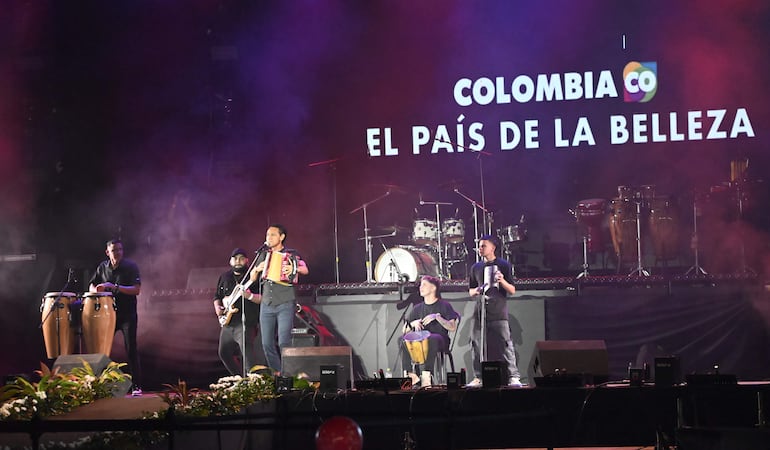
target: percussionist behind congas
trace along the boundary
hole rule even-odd
[[[450,341],[449,332],[455,330],[461,317],[453,308],[450,303],[440,298],[440,279],[430,276],[423,276],[420,281],[419,292],[424,301],[414,306],[405,323],[402,330],[404,334],[401,340],[402,350],[402,361],[404,369],[416,384],[419,379],[418,374],[425,370],[429,371],[434,374],[437,352],[442,351],[448,351]],[[422,340],[423,338],[428,340],[427,345],[427,351],[425,355],[420,354],[425,347],[423,342],[416,343],[415,340]],[[429,334],[419,332],[426,330]]]

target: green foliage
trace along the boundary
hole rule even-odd
[[[131,375],[123,374],[119,369],[126,364],[111,362],[100,374],[95,374],[91,366],[83,359],[83,367],[75,368],[69,373],[60,373],[58,368],[53,370],[41,362],[41,369],[34,373],[41,379],[37,382],[31,382],[19,376],[12,382],[0,388],[0,420],[29,420],[35,417],[44,417],[62,414],[82,405],[90,403],[97,399],[110,397],[115,384],[129,380]]]

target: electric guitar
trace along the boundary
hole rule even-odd
[[[254,282],[250,279],[244,284],[237,284],[230,295],[229,295],[223,299],[223,304],[226,312],[219,316],[218,318],[221,327],[228,325],[233,315],[239,311],[239,309],[233,306],[238,299],[242,297],[245,291]],[[245,298],[244,301],[248,301]]]

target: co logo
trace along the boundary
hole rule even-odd
[[[632,61],[626,65],[623,72],[624,98],[625,102],[638,102],[642,103],[650,101],[655,95],[658,87],[657,76],[657,62],[641,62]]]

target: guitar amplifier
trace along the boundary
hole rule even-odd
[[[319,341],[317,335],[309,331],[309,329],[304,328],[293,328],[291,335],[291,347],[311,347],[318,346]]]

